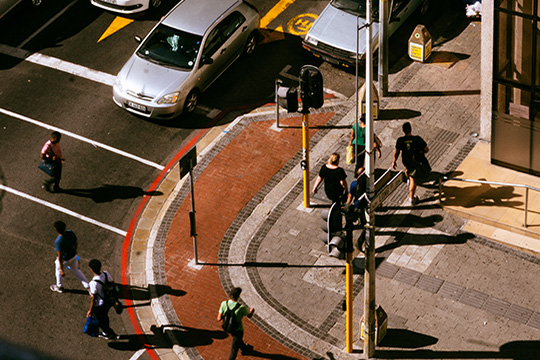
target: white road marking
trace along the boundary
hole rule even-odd
[[[36,36],[43,30],[47,27],[76,3],[79,0],[75,0],[67,6],[55,16],[52,18],[40,28],[36,31],[28,38],[18,46],[18,48],[22,48],[24,46]]]
[[[136,352],[135,353],[130,359],[131,360],[136,360],[138,359],[145,353],[146,349],[142,348],[144,349],[140,349]]]
[[[0,113],[22,120],[47,129],[60,132],[61,134],[66,135],[95,146],[137,161],[149,166],[153,167],[161,171],[164,169],[164,166],[139,157],[137,156],[112,147],[84,137],[60,128],[38,121],[17,113],[1,108],[0,109]]]
[[[0,53],[14,57],[57,70],[72,74],[83,78],[110,86],[114,84],[116,76],[79,65],[56,58],[42,54],[28,51],[11,47],[4,44],[0,44]]]
[[[118,234],[124,237],[127,235],[127,232],[98,221],[75,212],[60,206],[38,198],[32,196],[22,192],[0,184],[0,189],[13,194],[35,202],[74,217]]]

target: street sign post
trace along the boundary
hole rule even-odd
[[[189,173],[190,177],[191,204],[191,211],[189,212],[190,230],[190,234],[193,239],[194,252],[194,256],[195,264],[198,265],[197,244],[196,237],[197,235],[196,230],[195,207],[193,177],[192,171],[194,167],[197,163],[197,159],[196,148],[194,147],[180,159],[179,164],[180,178],[182,178]]]

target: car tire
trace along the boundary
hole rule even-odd
[[[194,89],[187,96],[184,103],[184,111],[185,113],[189,113],[193,112],[196,108],[198,103],[199,93],[198,91]]]
[[[42,0],[31,0],[32,5],[38,7],[36,6],[40,6],[42,2]]]
[[[150,4],[151,8],[157,8],[161,5],[162,1],[163,0],[151,0]]]
[[[252,54],[255,50],[257,46],[258,38],[258,33],[254,30],[249,36],[244,46],[244,52],[243,50],[244,55],[248,56]]]

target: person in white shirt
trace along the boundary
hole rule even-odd
[[[109,325],[109,318],[108,314],[109,310],[113,304],[109,304],[105,299],[105,293],[103,287],[107,282],[112,282],[113,280],[111,275],[106,271],[101,272],[102,266],[100,261],[96,259],[93,259],[88,263],[94,275],[89,284],[90,286],[90,293],[92,297],[90,308],[87,313],[87,316],[95,316],[102,331],[99,333],[99,337],[105,338],[111,340],[115,340],[119,338]]]

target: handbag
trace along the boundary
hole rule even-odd
[[[354,163],[355,158],[354,151],[354,147],[353,145],[349,145],[347,148],[346,159],[346,163],[349,164],[349,165]]]
[[[52,177],[56,169],[56,168],[54,163],[43,160],[38,166],[39,169],[43,171],[48,175]]]
[[[97,337],[99,333],[99,325],[98,320],[96,317],[92,316],[88,316],[84,327],[83,332],[84,333],[92,337]]]

